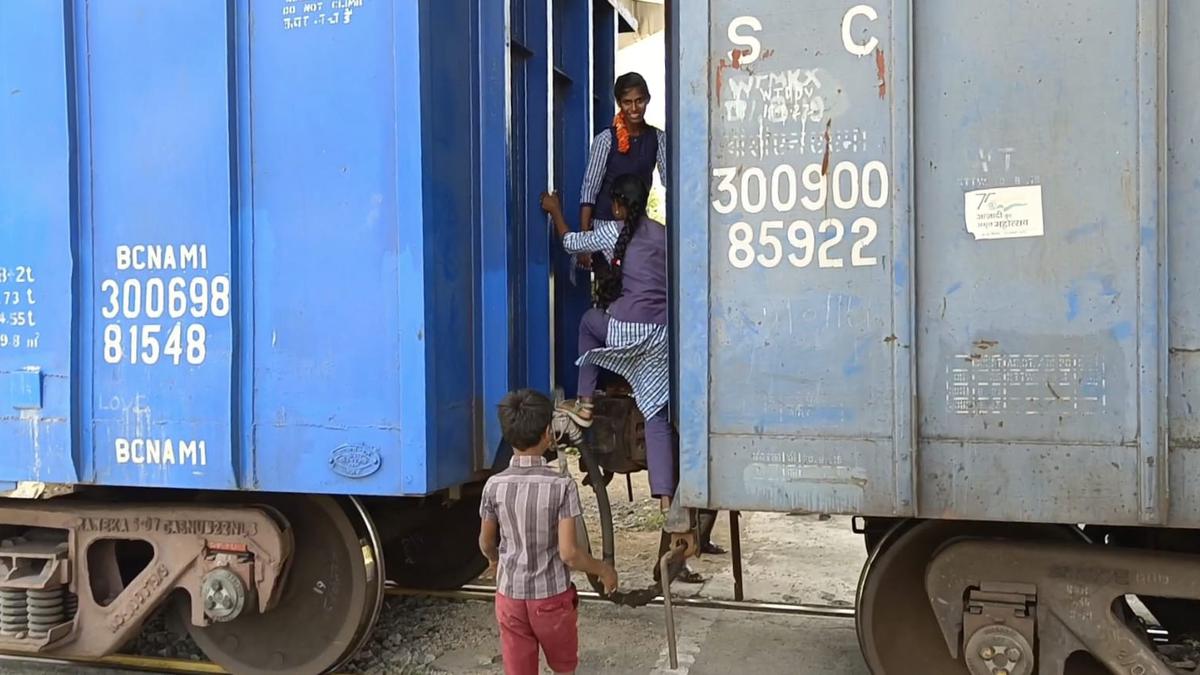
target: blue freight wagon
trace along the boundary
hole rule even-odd
[[[480,480],[505,457],[493,411],[501,395],[514,386],[550,387],[556,359],[571,363],[550,336],[570,336],[590,297],[587,287],[551,281],[572,263],[553,246],[536,195],[550,187],[577,198],[590,138],[613,114],[609,91],[621,14],[606,0],[238,0],[0,3],[0,495],[0,636],[0,650],[75,656],[103,655],[125,643],[150,613],[181,592],[175,607],[207,655],[235,673],[319,673],[336,666],[355,652],[376,620],[385,579],[416,587],[453,587],[471,580],[487,566],[476,547]]]
[[[1200,377],[1200,266],[1200,39],[1200,4],[1186,1],[1031,2],[1024,0],[710,0],[692,4],[672,17],[676,91],[672,120],[679,180],[674,199],[683,500],[693,507],[850,513],[865,527],[871,554],[859,588],[858,631],[866,660],[875,674],[1188,673],[1187,658],[1163,656],[1162,641],[1176,647],[1200,628],[1200,486],[1193,400]]]

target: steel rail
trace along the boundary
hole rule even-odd
[[[82,667],[92,669],[105,668],[122,671],[163,673],[167,675],[227,675],[227,671],[214,663],[184,659],[140,656],[120,654],[94,659],[83,659],[24,655],[0,653],[0,663],[23,664],[34,666],[56,666],[75,669]]]
[[[172,675],[228,675],[224,669],[211,662],[183,659],[119,654],[93,660],[0,653],[0,663],[71,667],[102,668],[134,672],[151,672]],[[779,603],[712,599],[691,597],[672,597],[672,604],[677,607],[837,619],[854,619],[855,609],[849,606]],[[424,597],[459,600],[494,600],[495,587],[480,585],[468,585],[456,590],[440,591],[401,588],[390,584],[385,591],[386,595],[401,597]],[[578,591],[581,602],[610,602],[594,591]],[[663,606],[664,598],[660,596],[651,601],[651,606]]]
[[[779,603],[711,599],[705,598],[673,597],[672,601],[675,606],[721,610],[764,613],[825,618],[853,619],[855,615],[855,609],[851,606]],[[445,591],[433,591],[401,588],[393,586],[387,587],[386,594],[394,596],[412,596],[454,599],[492,600],[495,593],[494,587],[474,585],[469,585],[457,590]],[[599,594],[591,591],[578,591],[580,600],[592,602],[609,602]],[[650,605],[661,606],[665,600],[660,596],[651,601]]]

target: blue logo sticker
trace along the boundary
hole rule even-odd
[[[367,445],[352,445],[346,444],[335,448],[331,453],[329,462],[332,470],[342,476],[355,479],[368,477],[378,471],[382,463],[382,458],[378,449]]]

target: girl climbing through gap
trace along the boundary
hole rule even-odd
[[[667,262],[667,239],[665,226],[650,219],[645,212],[649,189],[639,176],[627,174],[614,180],[608,195],[613,215],[623,222],[612,250],[610,271],[597,280],[601,307],[594,307],[584,314],[579,333],[579,399],[563,403],[564,409],[580,426],[590,426],[591,416],[591,392],[596,392],[600,367],[623,376],[631,386],[639,409],[646,418],[647,457],[652,494],[658,498],[674,496],[676,477],[673,436],[665,408],[669,398],[669,370]],[[595,233],[570,231],[557,196],[547,194],[542,196],[542,206],[550,215],[568,253],[600,252],[603,242]]]
[[[596,392],[600,368],[623,376],[633,389],[634,398],[644,418],[649,479],[652,495],[661,500],[664,510],[674,496],[678,481],[677,462],[677,437],[668,416],[670,377],[668,324],[667,227],[648,217],[646,210],[650,187],[639,175],[625,174],[613,179],[607,195],[612,215],[622,223],[612,250],[607,274],[598,274],[599,307],[590,308],[581,322],[579,338],[579,400],[564,403],[562,409],[583,427],[590,425],[591,399],[585,392]],[[568,254],[599,252],[606,244],[595,232],[573,232],[567,224],[557,195],[543,194],[542,206],[551,216]],[[679,578],[690,583],[702,582],[703,578],[684,567]]]
[[[645,121],[646,108],[650,100],[648,85],[642,75],[630,72],[619,77],[614,84],[613,95],[619,109],[613,120],[612,126],[596,135],[593,140],[581,190],[580,224],[581,230],[570,242],[563,240],[567,252],[576,255],[582,268],[595,268],[603,295],[605,279],[611,278],[610,269],[616,243],[625,223],[613,212],[611,190],[617,178],[624,175],[635,175],[648,187],[653,185],[653,174],[657,165],[663,181],[666,182],[666,137],[663,131],[650,126]],[[583,380],[581,371],[577,400],[573,401],[569,413],[579,425],[585,427],[591,424],[593,390],[584,387],[596,385],[594,378],[589,384]],[[593,253],[603,254],[603,260],[593,260]]]

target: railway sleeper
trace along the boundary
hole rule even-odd
[[[963,540],[946,545],[933,559],[926,569],[926,590],[950,654],[957,659],[960,653],[972,675],[1064,675],[1068,661],[1076,652],[1087,652],[1112,673],[1135,675],[1175,675],[1181,672],[1166,664],[1143,632],[1131,628],[1118,609],[1126,595],[1200,599],[1200,556],[1101,547],[1069,543]]]
[[[136,635],[145,619],[178,589],[191,595],[191,621],[198,626],[232,620],[244,612],[267,612],[277,600],[293,545],[291,531],[269,511],[245,507],[198,506],[193,504],[125,505],[71,501],[59,503],[18,504],[0,507],[0,651],[96,659],[112,653]],[[138,552],[131,561],[128,551]]]

